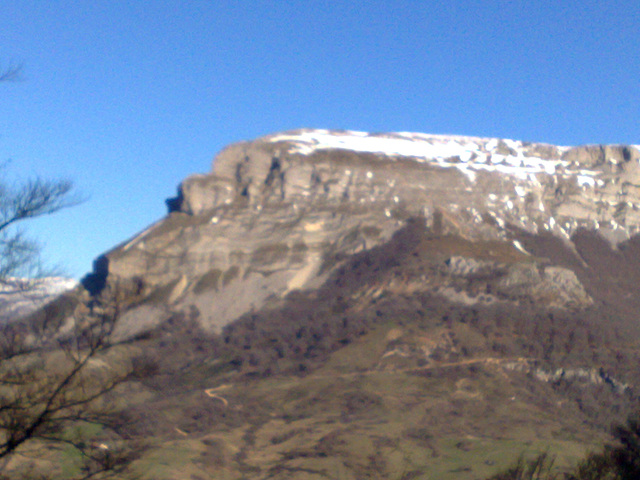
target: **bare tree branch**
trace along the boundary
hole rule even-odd
[[[0,73],[0,82],[4,82],[17,81],[21,79],[22,77],[23,68],[22,65],[11,65],[3,69]]]
[[[54,213],[62,209],[76,205],[82,200],[70,198],[70,193],[73,188],[73,183],[68,180],[53,181],[36,178],[13,190],[6,187],[0,186],[0,231],[15,223],[20,221]]]
[[[62,313],[44,308],[29,318],[0,323],[0,480],[7,478],[53,478],[52,474],[25,460],[25,453],[47,451],[53,445],[72,446],[84,461],[73,480],[122,477],[122,473],[141,451],[117,435],[113,420],[114,411],[107,400],[116,388],[133,377],[136,363],[120,350],[116,356],[113,351],[120,347],[111,340],[120,311],[117,291],[111,299],[102,298],[99,308],[92,310],[82,307],[78,300],[71,304],[71,313],[63,309]],[[74,186],[70,180],[48,180],[37,178],[12,186],[0,177],[0,284],[16,284],[15,275],[32,273],[40,267],[40,245],[26,237],[18,227],[24,221],[51,214],[80,203],[82,199],[72,194]],[[73,431],[89,425],[98,425],[115,440],[96,448],[86,435],[72,436]],[[0,69],[0,82],[19,80],[22,70],[21,65]],[[33,282],[25,281],[24,288],[33,292]]]
[[[24,232],[14,226],[21,222],[57,212],[63,209],[77,205],[84,200],[78,196],[73,194],[73,183],[69,180],[45,180],[36,178],[16,187],[11,187],[0,181],[0,283],[13,276],[39,276],[43,269],[40,260],[40,246],[25,236]]]
[[[117,305],[106,305],[99,312],[78,317],[73,328],[64,336],[43,332],[37,346],[8,349],[4,357],[0,355],[0,460],[13,457],[28,445],[41,443],[69,443],[68,431],[73,425],[94,424],[107,428],[114,414],[104,399],[121,384],[130,380],[135,374],[134,361],[113,365],[105,368],[112,352],[120,344],[110,342],[120,310]],[[103,477],[108,470],[121,472],[134,456],[125,441],[120,441],[118,449],[109,452],[89,451],[81,453],[89,464],[81,478]],[[22,338],[15,330],[8,329],[12,343]]]

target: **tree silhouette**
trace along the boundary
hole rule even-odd
[[[118,386],[135,375],[134,361],[123,346],[113,341],[113,334],[121,309],[114,296],[102,299],[89,309],[81,300],[82,291],[78,288],[76,292],[60,297],[30,315],[4,319],[0,326],[0,478],[61,478],[46,458],[59,458],[61,449],[65,449],[76,463],[63,477],[77,479],[121,477],[139,451],[112,427],[117,409],[110,405],[110,396]],[[0,283],[16,285],[28,290],[35,284],[30,280],[16,281],[15,276],[33,276],[41,274],[40,249],[37,243],[27,238],[19,227],[26,221],[54,213],[77,204],[81,200],[73,194],[74,186],[70,180],[48,180],[36,178],[15,186],[0,180]],[[0,72],[0,82],[18,80],[22,67],[9,67]]]

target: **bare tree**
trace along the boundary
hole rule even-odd
[[[26,321],[3,325],[0,331],[0,475],[9,472],[13,475],[36,463],[32,459],[50,456],[62,446],[81,459],[75,476],[65,478],[104,478],[122,473],[139,452],[111,426],[119,408],[111,405],[117,387],[135,376],[134,359],[127,354],[126,345],[110,342],[120,311],[116,305],[108,305],[89,313],[79,304],[74,311],[74,318],[68,318],[67,313],[50,308]]]
[[[103,298],[99,305],[89,308],[78,298],[82,295],[79,291],[51,303],[25,318],[0,323],[0,480],[11,478],[62,478],[50,467],[65,456],[59,450],[71,451],[77,464],[65,472],[64,477],[78,479],[120,477],[139,452],[112,425],[112,419],[119,409],[110,402],[118,387],[132,378],[135,373],[134,362],[125,345],[112,342],[113,334],[121,309],[116,300]],[[14,276],[31,276],[40,272],[40,249],[37,243],[27,238],[20,227],[23,222],[75,205],[81,200],[73,194],[73,183],[68,180],[45,180],[37,178],[18,185],[11,185],[0,180],[0,283],[12,282]],[[0,72],[0,82],[18,79],[21,67],[11,67]],[[25,288],[30,288],[31,282],[24,282]]]

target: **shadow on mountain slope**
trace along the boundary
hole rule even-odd
[[[632,239],[616,251],[606,250],[598,237],[582,232],[574,238],[577,254],[553,238],[518,235],[531,257],[504,242],[471,242],[456,236],[436,235],[418,219],[397,233],[388,244],[346,258],[326,259],[341,264],[319,290],[291,292],[285,299],[273,299],[270,308],[244,315],[218,335],[205,335],[197,325],[198,312],[174,317],[159,330],[136,342],[134,348],[144,349],[154,370],[128,394],[132,404],[124,426],[133,434],[154,438],[158,448],[140,463],[149,478],[170,478],[178,471],[190,478],[347,478],[480,478],[501,469],[515,451],[558,451],[560,465],[569,464],[605,440],[611,422],[620,422],[637,407],[638,363],[640,359],[636,331],[632,326],[637,281],[625,277],[632,274],[638,242]],[[511,265],[559,265],[573,270],[595,302],[588,307],[549,308],[533,295],[499,289]],[[470,258],[492,267],[463,276],[452,275],[449,263],[453,256]],[[623,301],[615,301],[609,289],[616,289]]]

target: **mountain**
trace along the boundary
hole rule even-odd
[[[621,420],[638,407],[640,243],[640,151],[637,146],[596,146],[566,147],[499,139],[405,133],[374,134],[348,131],[297,130],[230,145],[214,159],[211,173],[191,176],[181,183],[177,197],[167,201],[169,215],[97,259],[93,272],[83,280],[93,308],[115,296],[122,312],[114,335],[132,348],[145,353],[155,373],[133,383],[126,395],[128,435],[154,438],[154,449],[139,462],[149,478],[485,478],[524,452],[553,451],[563,467],[606,442],[610,423]]]
[[[477,244],[498,245],[502,252],[493,255],[490,248],[472,263],[469,256],[452,254],[443,278],[429,280],[431,288],[450,296],[449,287],[478,270],[494,269],[502,262],[509,273],[494,286],[500,295],[514,297],[522,289],[552,296],[552,303],[586,305],[592,301],[570,266],[585,269],[585,261],[577,251],[573,236],[604,245],[613,251],[628,244],[640,225],[640,153],[635,147],[597,146],[571,148],[493,139],[425,135],[412,133],[380,134],[302,130],[231,145],[216,157],[211,174],[193,176],[182,183],[177,198],[168,201],[170,215],[98,259],[94,273],[84,282],[94,293],[110,282],[144,297],[160,295],[172,311],[198,310],[201,325],[211,331],[218,331],[241,315],[259,309],[290,292],[319,287],[339,263],[340,258],[384,244],[411,219],[423,218],[425,227],[440,236],[453,236]],[[525,247],[526,242],[540,243],[539,236],[558,249],[571,251],[562,262],[541,263],[534,246]]]
[[[34,312],[46,304],[53,301],[61,295],[77,287],[79,283],[75,280],[61,277],[45,277],[36,279],[27,279],[11,278],[5,279],[4,283],[0,284],[0,323],[4,323],[14,321],[24,317]]]

